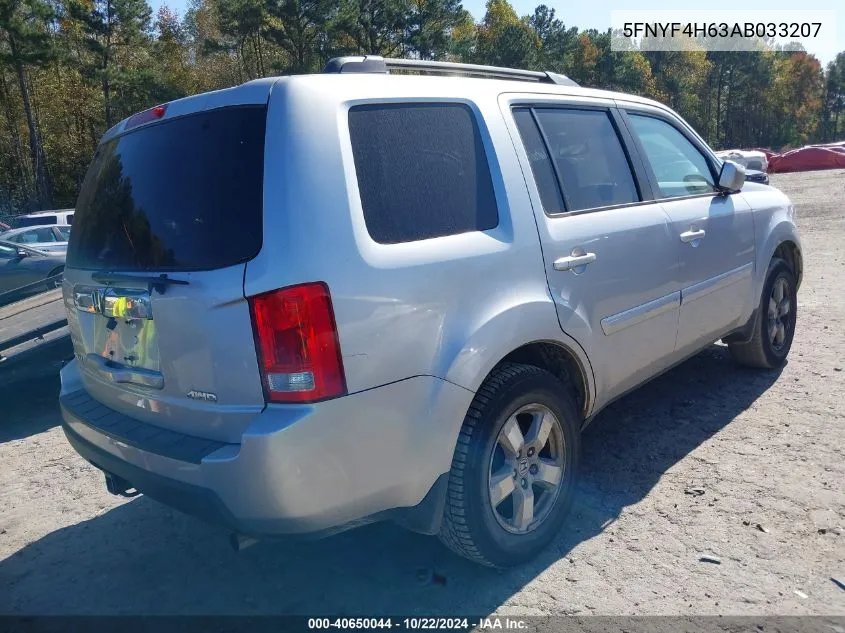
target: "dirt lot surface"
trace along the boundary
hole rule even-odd
[[[830,577],[845,578],[845,320],[845,170],[774,176],[773,183],[791,195],[798,209],[804,243],[806,274],[799,296],[799,327],[788,365],[781,372],[757,372],[733,366],[724,347],[716,345],[604,411],[585,433],[582,481],[572,518],[553,546],[538,559],[507,573],[479,568],[450,554],[435,539],[411,534],[389,524],[371,526],[321,541],[261,543],[237,555],[229,548],[225,532],[142,497],[125,502],[106,494],[102,475],[73,452],[60,432],[56,400],[58,363],[48,357],[0,376],[0,613],[381,614],[653,614],[845,614],[845,592]],[[703,555],[718,556],[720,564],[699,561]]]

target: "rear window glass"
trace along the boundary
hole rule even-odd
[[[498,224],[498,215],[489,167],[475,117],[468,106],[461,104],[378,104],[352,107],[349,113],[350,134],[363,211],[368,231],[374,240],[381,243],[398,243],[495,228]]]
[[[139,271],[202,270],[225,267],[254,257],[261,247],[263,159],[266,107],[236,107],[203,112],[144,127],[101,145],[83,183],[77,203],[67,258],[68,265],[79,268]]]

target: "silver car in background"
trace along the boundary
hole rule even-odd
[[[34,249],[11,242],[0,240],[0,305],[9,302],[22,296],[60,287],[61,283],[61,276],[65,263],[64,253],[52,253]]]
[[[22,245],[42,251],[53,252],[66,252],[70,231],[70,226],[34,226],[11,229],[0,233],[0,240]]]
[[[600,410],[625,393],[722,338],[738,362],[761,369],[782,366],[792,343],[803,263],[791,201],[772,186],[744,182],[742,167],[719,161],[699,135],[670,108],[641,97],[578,87],[559,74],[365,58],[333,59],[324,74],[261,79],[234,88],[185,98],[134,115],[105,133],[79,195],[62,289],[76,358],[61,371],[64,430],[77,451],[106,474],[107,487],[117,495],[145,494],[228,527],[238,538],[333,532],[386,518],[424,534],[436,534],[453,550],[481,564],[507,567],[535,555],[552,540],[565,519],[577,476],[581,430]],[[450,77],[389,75],[396,68],[457,74]]]

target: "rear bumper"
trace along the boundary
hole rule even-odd
[[[160,475],[153,471],[147,470],[118,457],[87,440],[75,430],[79,428],[79,421],[72,425],[64,422],[63,429],[70,444],[82,457],[104,472],[120,477],[131,483],[136,489],[159,501],[182,511],[230,528],[237,531],[242,527],[218,496],[211,490]]]
[[[173,430],[138,422],[91,399],[70,374],[77,370],[73,362],[63,370],[62,416],[64,430],[73,448],[96,467],[126,480],[136,489],[168,505],[251,536],[294,534],[326,534],[388,518],[419,532],[434,533],[439,529],[448,472],[460,423],[473,395],[463,388],[432,377],[416,377],[360,393],[312,405],[267,406],[244,433],[239,444],[226,444],[180,434]],[[66,383],[75,390],[65,392]]]

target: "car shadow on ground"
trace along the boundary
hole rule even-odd
[[[58,396],[60,388],[59,372],[66,359],[72,357],[72,349],[69,337],[65,336],[48,342],[17,357],[11,358],[0,363],[0,443],[23,438],[45,431],[59,424],[58,407]]]
[[[640,502],[669,468],[729,423],[773,384],[780,372],[753,371],[735,367],[723,346],[714,346],[609,407],[585,430],[581,481],[571,518],[552,546],[538,558],[515,570],[499,571],[478,567],[447,552],[436,539],[409,533],[389,524],[373,525],[323,540],[262,542],[238,554],[228,548],[225,532],[141,497],[88,520],[50,533],[0,562],[0,613],[123,613],[258,614],[421,614],[490,613],[578,544],[602,532],[629,505]]]

